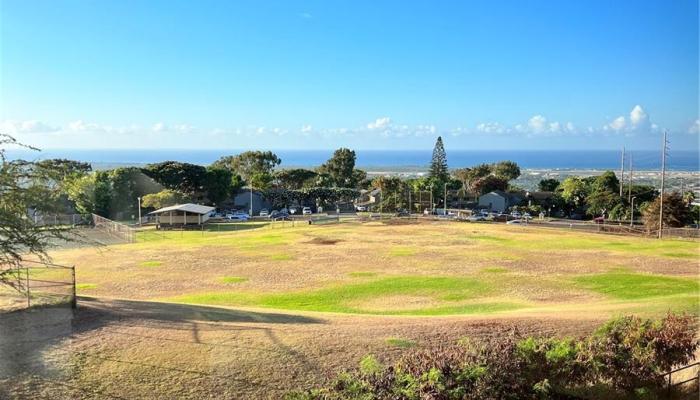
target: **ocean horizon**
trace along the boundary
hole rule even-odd
[[[510,159],[526,169],[611,169],[616,170],[620,168],[621,151],[609,150],[454,150],[446,152],[449,168],[467,167],[482,163],[490,163]],[[170,160],[203,165],[208,165],[225,155],[234,155],[246,150],[236,149],[220,149],[202,150],[168,149],[149,150],[143,149],[46,149],[39,152],[23,149],[9,149],[6,153],[10,159],[28,159],[32,160],[56,158],[64,158],[88,162],[95,166],[106,165],[140,165]],[[358,168],[415,169],[427,168],[431,159],[432,150],[356,150]],[[313,167],[323,164],[332,154],[334,150],[275,150],[282,161],[281,167]],[[671,150],[667,156],[666,164],[667,170],[686,171],[700,171],[700,155],[698,151]],[[631,155],[634,170],[652,170],[659,169],[661,164],[661,155],[659,151],[647,150],[627,151],[625,166],[626,170]]]

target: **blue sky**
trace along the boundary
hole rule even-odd
[[[668,130],[675,147],[698,148],[698,0],[592,1],[309,1],[68,1],[0,0],[0,129],[39,147],[126,148],[309,148],[408,149],[429,148],[440,134],[452,149],[542,149],[657,148],[661,130]]]

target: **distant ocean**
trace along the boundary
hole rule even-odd
[[[523,169],[620,169],[620,151],[593,150],[448,150],[447,157],[450,168],[466,167],[481,163],[488,163],[504,160],[516,161]],[[8,150],[9,158],[37,159],[58,158],[67,158],[91,163],[96,167],[107,165],[139,165],[169,160],[205,165],[212,163],[222,156],[238,154],[241,150],[226,149],[216,150],[196,150],[162,149],[155,150],[129,149],[102,150],[97,149],[49,149],[39,152],[33,152],[25,150]],[[428,150],[358,150],[357,155],[357,164],[360,168],[393,170],[416,169],[426,168],[429,164],[432,152]],[[282,167],[311,167],[320,165],[330,157],[334,150],[278,150],[274,151],[282,160]],[[667,169],[679,171],[700,171],[699,151],[671,151],[667,159]],[[634,170],[654,170],[660,167],[660,152],[643,150],[627,152],[633,156]]]

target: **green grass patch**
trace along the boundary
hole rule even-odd
[[[224,305],[249,305],[269,308],[308,311],[391,315],[436,315],[486,313],[520,308],[525,307],[521,304],[502,303],[449,304],[449,302],[463,301],[478,298],[492,291],[490,284],[474,279],[458,277],[438,277],[405,276],[380,279],[368,282],[332,286],[327,288],[274,294],[259,294],[235,292],[217,293],[205,293],[186,295],[168,299],[176,302]],[[432,298],[437,302],[425,307],[407,310],[373,308],[369,309],[358,304],[375,299],[402,295]]]
[[[398,246],[390,249],[389,254],[392,257],[403,257],[412,256],[416,254],[418,250],[413,247]]]
[[[363,278],[374,277],[378,275],[377,273],[373,272],[351,272],[347,274],[349,275],[348,276],[355,278]]]
[[[162,261],[150,260],[148,261],[144,261],[140,263],[140,266],[145,267],[157,267],[162,266]]]
[[[670,296],[688,294],[698,294],[700,288],[700,284],[697,280],[657,275],[616,272],[610,272],[608,273],[590,275],[586,275],[574,278],[575,282],[585,288],[615,298],[625,300],[632,300],[643,299],[653,297]]]
[[[220,278],[219,277],[219,281],[226,284],[235,284],[244,282],[248,281],[248,278],[235,276],[225,276]]]
[[[404,348],[408,348],[415,347],[417,342],[406,339],[397,338],[391,337],[393,338],[387,338],[385,341],[387,344],[393,347]]]
[[[95,289],[97,288],[97,284],[91,283],[80,283],[76,284],[76,290],[88,290]]]

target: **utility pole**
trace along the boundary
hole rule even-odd
[[[434,203],[433,198],[434,184],[431,184],[430,198],[431,208],[430,206],[431,212],[431,214],[434,214]]]
[[[623,146],[621,154],[621,160],[620,181],[620,195],[621,199],[623,195],[624,177],[624,170],[625,154],[625,150],[624,146]]]
[[[411,190],[409,187],[408,192],[408,197],[409,215],[409,219],[412,213],[411,192]]]
[[[252,219],[253,215],[253,188],[251,183],[250,188],[250,200],[249,215]]]
[[[141,197],[137,197],[138,203],[138,225],[140,226],[142,225],[141,218]]]
[[[447,216],[447,183],[445,183],[444,186],[444,215]]]
[[[630,154],[629,161],[629,174],[628,195],[628,203],[631,203],[632,195],[632,190],[633,170],[633,158],[632,154]]]
[[[631,210],[630,225],[631,229],[633,227],[634,215],[634,201],[636,198],[636,196],[632,196],[634,197],[631,197]]]
[[[661,239],[663,234],[663,216],[664,196],[665,176],[666,158],[668,145],[667,134],[666,130],[664,132],[662,145],[661,164],[661,178],[660,199],[659,222],[659,227],[658,238]]]

